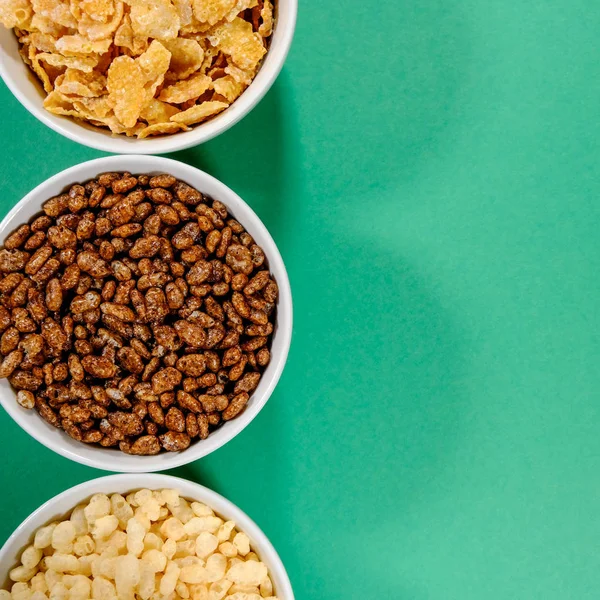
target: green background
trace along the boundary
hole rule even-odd
[[[171,155],[216,175],[249,202],[270,229],[287,263],[295,300],[295,328],[289,362],[277,390],[262,413],[238,438],[207,458],[172,473],[211,486],[247,511],[271,538],[288,569],[298,599],[597,599],[600,585],[600,408],[599,404],[600,204],[599,124],[600,98],[600,10],[589,1],[432,0],[371,3],[303,2],[294,45],[282,75],[262,103],[240,124],[207,145]],[[60,490],[103,473],[65,461],[30,439],[4,413],[0,415],[2,443],[0,539],[4,539],[29,512]],[[101,155],[59,137],[34,120],[2,86],[1,209],[3,214],[32,187],[63,168]]]

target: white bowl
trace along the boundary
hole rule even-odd
[[[23,549],[31,542],[34,532],[40,527],[58,518],[64,518],[78,504],[88,499],[95,493],[118,493],[125,494],[138,489],[145,488],[156,490],[166,488],[179,490],[181,496],[189,500],[202,502],[214,510],[221,517],[235,522],[239,530],[244,532],[249,538],[253,549],[267,567],[274,586],[274,592],[280,600],[295,600],[290,581],[284,566],[275,549],[262,531],[242,510],[220,495],[203,486],[177,477],[155,474],[139,474],[137,475],[115,475],[94,479],[71,488],[49,500],[24,520],[9,538],[0,550],[0,589],[8,582],[8,571],[17,564]]]
[[[68,117],[51,114],[43,106],[45,94],[39,82],[19,54],[17,40],[13,32],[0,25],[0,75],[13,94],[29,112],[46,125],[67,138],[86,146],[110,153],[139,154],[160,154],[177,151],[203,143],[224,132],[248,114],[266,94],[282,69],[294,35],[297,11],[297,0],[278,0],[275,25],[269,48],[258,73],[253,82],[230,107],[206,123],[195,126],[192,130],[155,138],[141,139],[112,135],[110,131]]]
[[[211,176],[193,167],[177,161],[160,157],[127,155],[102,158],[82,163],[61,172],[42,183],[22,199],[9,213],[0,224],[0,246],[14,229],[37,214],[46,200],[61,193],[72,184],[89,180],[104,172],[115,171],[129,171],[135,174],[169,173],[225,204],[232,214],[246,229],[264,250],[270,269],[279,287],[279,298],[277,304],[277,315],[271,347],[271,360],[252,395],[244,412],[209,435],[207,439],[194,441],[188,449],[177,453],[163,452],[154,456],[132,456],[115,449],[92,446],[74,440],[61,430],[51,426],[34,410],[24,409],[16,403],[15,392],[6,379],[0,380],[0,403],[17,424],[43,445],[69,459],[95,468],[118,472],[139,473],[170,469],[196,460],[211,453],[239,434],[256,416],[270,397],[282,373],[290,347],[292,328],[292,301],[289,281],[283,261],[275,243],[265,227],[253,210],[233,191]]]

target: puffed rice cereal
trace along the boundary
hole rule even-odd
[[[96,494],[86,503],[76,507],[68,519],[43,526],[36,531],[32,544],[22,551],[20,564],[10,570],[11,590],[0,590],[0,600],[187,600],[277,600],[267,567],[252,550],[249,538],[231,521],[224,521],[206,505],[181,498],[176,490],[152,490],[143,489],[124,497],[120,494]]]

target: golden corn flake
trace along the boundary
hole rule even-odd
[[[38,77],[42,83],[45,92],[49,93],[53,91],[54,87],[52,82],[47,71],[42,64],[39,59],[39,55],[37,55],[33,46],[28,47],[28,57],[30,61],[31,68]]]
[[[159,41],[153,40],[147,50],[136,59],[148,83],[156,84],[153,91],[155,91],[156,87],[162,83],[165,74],[169,68],[171,57],[171,53]]]
[[[30,30],[33,32],[39,32],[50,35],[56,40],[62,35],[66,34],[68,30],[63,26],[40,14],[34,14],[31,19]]]
[[[131,7],[130,16],[135,37],[155,38],[164,40],[176,38],[180,27],[180,22],[178,14],[175,8],[169,0],[127,0]]]
[[[92,72],[98,63],[98,58],[94,57],[64,56],[57,53],[42,53],[37,55],[37,59],[45,62],[50,65],[77,69],[86,72]]]
[[[83,13],[82,6],[83,2],[80,0],[70,0],[70,9],[71,13],[78,22],[81,18]]]
[[[123,18],[118,28],[115,33],[113,42],[115,46],[128,48],[135,56],[137,56],[144,52],[148,47],[148,43],[146,38],[141,38],[135,37],[133,31],[129,14],[126,14]]]
[[[120,120],[116,117],[114,113],[111,112],[105,117],[90,118],[86,117],[93,125],[108,127],[112,133],[119,134],[124,134],[130,137],[137,135],[140,131],[144,129],[144,125],[141,123],[137,123],[132,127],[125,127]]]
[[[182,27],[180,31],[180,36],[185,37],[191,37],[201,42],[212,28],[213,26],[207,23],[203,23],[198,20],[192,12],[192,18],[191,22],[187,25]]]
[[[103,54],[108,51],[112,43],[111,39],[92,41],[79,34],[74,35],[66,35],[60,38],[55,44],[57,51],[66,56],[75,56],[83,54]]]
[[[70,9],[73,16],[79,21],[87,17],[97,22],[106,23],[115,12],[115,5],[114,0],[70,0]]]
[[[79,8],[93,20],[101,22],[105,22],[115,14],[115,5],[113,0],[73,0],[73,4],[79,4]]]
[[[191,0],[173,0],[173,4],[178,14],[180,21],[180,27],[182,28],[187,26],[191,24],[193,19],[193,13],[192,4]]]
[[[64,73],[64,67],[57,67],[49,65],[45,63],[39,63],[37,60],[33,61],[33,66],[38,65],[40,71],[44,73],[44,77],[43,81],[46,82],[47,81],[50,89],[47,91],[52,91],[54,84],[56,80],[60,75]]]
[[[166,73],[169,67],[171,56],[170,52],[158,41],[154,40],[146,52],[141,55],[137,60],[146,78],[145,89],[146,98],[145,96],[144,106],[148,104],[154,97],[158,88],[163,84]]]
[[[56,39],[52,36],[48,34],[40,32],[32,32],[27,38],[23,38],[22,43],[26,43],[27,41],[36,49],[43,52],[53,53],[57,52],[56,45]]]
[[[138,138],[142,139],[153,135],[168,134],[176,133],[180,131],[186,131],[190,129],[183,123],[170,122],[168,123],[159,123],[151,125],[142,129],[137,134]]]
[[[26,0],[0,0],[0,21],[5,27],[10,28],[18,27],[23,29],[32,16],[32,11],[30,3]]]
[[[117,29],[124,15],[124,6],[123,2],[119,1],[115,3],[115,11],[114,13],[107,22],[98,22],[88,16],[87,14],[82,16],[78,26],[80,32],[86,36],[91,40],[99,40],[110,37]]]
[[[185,79],[200,69],[203,63],[204,57],[204,51],[202,47],[196,40],[183,38],[177,38],[173,40],[165,41],[164,45],[171,54],[169,70],[174,74],[176,79]]]
[[[229,103],[233,102],[241,93],[244,89],[244,85],[237,81],[232,76],[228,75],[214,81],[213,82],[212,86],[216,93],[226,98]]]
[[[264,4],[261,13],[262,23],[259,27],[258,32],[264,39],[272,35],[274,18],[273,15],[273,4],[268,0],[264,0]]]
[[[231,75],[234,80],[243,85],[247,86],[251,83],[255,73],[255,69],[249,70],[245,70],[238,67],[230,63],[224,70],[228,75]]]
[[[108,100],[108,96],[103,96],[101,97],[81,98],[73,101],[73,105],[77,110],[88,118],[93,119],[102,119],[108,117],[112,110],[112,108]]]
[[[226,21],[233,21],[239,14],[241,12],[254,7],[258,5],[258,0],[237,0],[233,7],[225,17]]]
[[[51,113],[67,116],[79,116],[79,112],[74,109],[73,102],[58,91],[51,91],[44,101],[44,107]]]
[[[108,71],[107,86],[109,94],[109,102],[113,107],[115,115],[125,127],[134,127],[139,117],[146,97],[144,87],[146,80],[142,69],[135,60],[127,56],[120,56],[113,60]]]
[[[212,26],[214,25],[223,19],[229,14],[236,4],[236,0],[193,0],[192,4],[194,16],[202,23],[207,23]]]
[[[117,133],[124,133],[129,137],[134,137],[139,136],[140,133],[146,128],[144,124],[141,122],[137,122],[136,125],[130,128],[126,128],[124,132],[118,132],[114,131]],[[109,123],[109,128],[111,127]]]
[[[119,26],[115,32],[113,42],[117,46],[122,47],[126,47],[132,50],[133,42],[133,31],[128,13],[123,19]]]
[[[70,6],[68,2],[64,2],[60,0],[32,0],[32,6],[35,13],[47,18],[57,24],[66,27],[76,29],[77,27],[77,22],[70,10]]]
[[[106,79],[103,75],[95,73],[85,73],[81,71],[73,69],[67,69],[64,74],[60,75],[55,81],[55,89],[65,95],[70,96],[70,95],[87,98],[92,98],[100,96],[106,87]]]
[[[145,106],[140,115],[140,118],[150,124],[153,124],[169,122],[171,117],[179,112],[179,109],[170,104],[153,98],[146,107]]]
[[[224,110],[244,92],[255,76],[266,50],[273,26],[273,5],[271,0],[0,0],[0,24],[14,29],[22,58],[39,79],[46,93],[44,105],[49,112],[82,120],[92,125],[109,129],[115,134],[144,137],[188,131],[189,126],[206,120]]]
[[[171,117],[171,121],[178,123],[183,123],[187,125],[198,123],[213,115],[217,114],[229,106],[227,103],[218,101],[207,101],[201,104],[196,105],[182,112],[180,112]]]
[[[247,69],[254,68],[265,54],[266,50],[262,43],[262,39],[258,33],[253,32],[251,24],[237,16],[232,22],[225,23],[216,28],[208,38],[212,45],[231,57],[234,63],[243,69]]]
[[[180,104],[191,99],[197,98],[203,94],[210,86],[212,82],[211,78],[202,74],[197,74],[186,80],[183,80],[163,89],[159,96],[159,100],[176,104]]]

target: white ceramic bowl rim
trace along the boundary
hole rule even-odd
[[[265,405],[275,388],[285,366],[291,341],[293,315],[291,291],[285,266],[275,243],[264,225],[250,207],[233,191],[215,178],[189,165],[164,157],[126,155],[106,157],[82,163],[61,172],[39,185],[22,199],[0,223],[0,245],[11,231],[40,211],[44,201],[60,193],[70,185],[90,179],[105,171],[129,171],[133,173],[169,173],[225,204],[231,213],[246,229],[263,249],[279,288],[277,315],[271,348],[271,360],[243,413],[211,433],[207,439],[194,441],[188,449],[177,453],[163,452],[154,456],[132,456],[115,449],[92,446],[73,440],[63,432],[47,424],[35,410],[25,410],[16,403],[14,391],[7,380],[0,380],[0,403],[16,423],[34,438],[48,448],[69,459],[92,467],[112,471],[135,473],[158,471],[177,467],[208,455],[238,435],[256,416]]]
[[[15,97],[33,116],[58,133],[80,144],[106,152],[132,154],[162,154],[185,149],[206,142],[227,130],[249,113],[260,101],[271,87],[282,69],[292,43],[297,16],[297,0],[278,0],[274,30],[268,51],[253,82],[230,107],[212,119],[196,126],[191,131],[173,134],[161,137],[141,139],[112,135],[109,131],[79,122],[71,118],[52,114],[43,108],[43,95],[39,84],[19,55],[17,41],[12,32],[0,26],[0,75]]]
[[[11,567],[15,565],[21,552],[31,540],[36,529],[59,517],[63,517],[78,505],[96,493],[125,493],[142,488],[157,489],[177,489],[184,498],[201,502],[209,506],[219,515],[235,522],[239,530],[247,534],[260,559],[264,562],[274,583],[276,593],[281,600],[295,600],[290,581],[282,561],[268,538],[251,518],[234,504],[219,494],[201,485],[181,478],[159,474],[140,474],[136,475],[114,475],[96,478],[73,487],[51,498],[27,517],[10,536],[0,550],[0,567],[6,570],[6,575],[0,572],[0,590]]]

